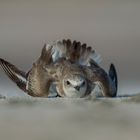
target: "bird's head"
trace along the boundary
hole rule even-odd
[[[72,74],[65,76],[62,82],[63,90],[65,94],[66,97],[75,98],[79,98],[84,97],[85,93],[86,95],[87,87],[87,82],[86,78],[79,74],[75,74],[71,75]]]

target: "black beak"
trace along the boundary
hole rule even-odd
[[[80,86],[76,86],[75,88],[78,92],[80,90]]]

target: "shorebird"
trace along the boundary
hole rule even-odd
[[[96,86],[100,87],[100,90],[101,94],[95,96],[110,97],[115,97],[117,93],[117,81],[116,72],[115,68],[113,64],[111,64],[110,69],[108,74],[100,67],[94,64],[96,63],[92,61],[90,62],[91,66],[83,66],[72,63],[70,61],[66,60],[62,60],[61,63],[59,62],[56,63],[51,66],[47,66],[46,69],[47,72],[49,76],[50,76],[54,79],[56,87],[57,93],[62,97],[84,97],[92,93],[92,91],[94,95],[94,90]]]
[[[90,94],[94,89],[97,84],[102,92],[102,96],[115,97],[117,93],[117,76],[115,68],[113,64],[111,64],[110,69],[108,75],[98,64],[100,58],[98,54],[91,47],[87,47],[87,45],[76,41],[71,42],[70,40],[65,40],[61,41],[57,41],[52,44],[44,45],[41,55],[37,61],[33,65],[30,71],[26,73],[20,70],[15,66],[8,62],[0,58],[0,64],[3,69],[10,79],[14,81],[17,85],[17,86],[28,94],[35,97],[48,97],[49,94],[52,87],[56,91],[59,96],[64,97],[84,97]]]
[[[117,78],[117,73],[114,65],[112,64],[111,63],[109,71],[108,73],[102,68],[99,65],[101,61],[101,56],[91,47],[76,41],[71,42],[68,38],[68,40],[58,41],[56,41],[50,45],[50,44],[46,47],[52,47],[52,53],[53,51],[52,59],[53,57],[53,62],[59,62],[50,67],[50,66],[45,69],[49,72],[52,77],[52,71],[57,75],[56,82],[58,79],[59,83],[58,81],[56,85],[57,92],[60,96],[73,97],[79,96],[81,97],[97,91],[94,91],[95,87],[97,87],[101,90],[98,91],[102,94],[96,96],[100,96],[115,97],[117,94],[118,83]],[[62,60],[61,62],[59,61]],[[78,87],[77,89],[75,88]]]

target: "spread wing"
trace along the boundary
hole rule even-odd
[[[52,57],[53,51],[52,50],[52,46],[47,45],[46,47],[46,45],[45,43],[42,49],[41,54],[39,58],[36,62],[37,65],[43,66],[48,65],[52,63],[53,63]]]
[[[71,62],[76,63],[82,65],[90,65],[90,60],[92,60],[97,64],[99,64],[101,61],[101,57],[92,47],[85,45],[87,44],[82,44],[81,42],[73,41],[72,43],[72,41],[68,39],[69,40],[56,41],[51,44],[48,44],[47,47],[52,47],[52,54],[53,62],[55,62],[61,58],[65,58],[66,60],[70,60]]]
[[[9,62],[5,60],[0,58],[0,65],[1,67],[9,78],[14,82],[17,86],[28,94],[35,97],[47,97],[47,96],[49,93],[49,89],[53,80],[49,75],[48,77],[46,70],[43,68],[47,65],[50,65],[52,62],[52,54],[51,47],[46,48],[46,46],[45,44],[42,50],[41,55],[38,60],[34,63],[31,69],[28,73],[26,73],[20,70],[15,66]]]
[[[45,44],[42,50],[41,55],[37,61],[33,64],[32,68],[29,73],[28,75],[27,82],[28,80],[26,88],[28,90],[28,94],[35,97],[48,97],[50,91],[50,87],[52,87],[53,82],[53,78],[50,74],[49,76],[47,71],[46,70],[47,65],[49,67],[52,63],[52,47],[47,47]]]
[[[0,59],[0,65],[1,67],[9,78],[15,83],[16,83],[19,88],[26,92],[26,84],[27,80],[26,79],[26,73],[20,70],[15,66],[9,62],[8,62],[5,60],[1,58]]]
[[[102,68],[98,65],[95,65],[94,62],[90,61],[91,65],[90,67],[85,67],[85,71],[87,75],[88,79],[90,79],[90,80],[93,84],[94,86],[95,84],[95,87],[93,91],[93,93],[101,93],[103,94],[98,94],[99,96],[103,95],[101,96],[110,97],[115,97],[117,94],[117,75],[115,67],[112,63],[109,70],[109,73],[108,73]]]

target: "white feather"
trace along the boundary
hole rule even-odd
[[[26,83],[27,81],[23,76],[16,74],[16,75],[22,82]]]
[[[95,96],[96,97],[102,97],[103,95],[103,90],[101,86],[101,83],[97,81],[97,82],[94,83],[95,85],[92,91],[91,90],[91,94]]]
[[[48,44],[47,47],[48,48],[52,47],[52,54],[53,62],[57,62],[55,61],[58,60],[60,58],[64,57],[66,55],[66,51],[65,47],[61,41],[57,40],[58,41],[54,41],[52,44]]]
[[[102,60],[102,59],[101,55],[96,52],[97,51],[92,51],[89,56],[89,60],[90,59],[94,60],[97,64],[100,64]]]

